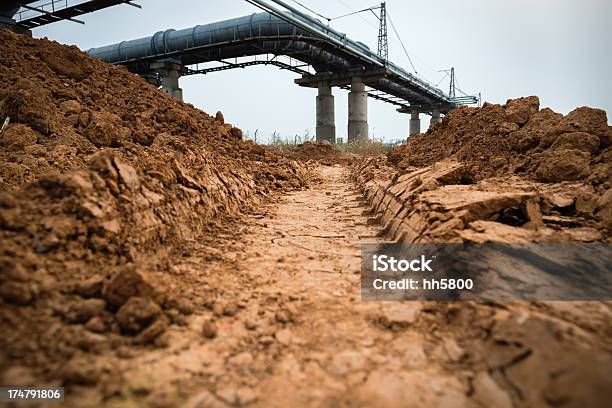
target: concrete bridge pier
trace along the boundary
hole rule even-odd
[[[412,110],[409,125],[409,137],[419,134],[421,130],[421,121],[419,117],[419,111],[417,110]]]
[[[361,78],[357,77],[353,77],[351,81],[351,90],[348,97],[348,114],[349,118],[348,123],[348,143],[361,140],[366,140],[369,138],[368,129],[367,93],[365,89],[365,85]]]
[[[320,81],[318,85],[318,95],[316,98],[316,141],[319,143],[326,141],[333,144],[336,140],[335,113],[334,97],[332,93],[332,88],[327,81]]]
[[[430,127],[431,127],[436,124],[442,122],[440,110],[439,108],[434,108],[432,114],[430,122]]]
[[[179,85],[179,79],[185,69],[182,65],[171,62],[156,62],[151,64],[151,69],[159,75],[161,80],[161,91],[173,97],[178,100],[183,101],[183,92]]]

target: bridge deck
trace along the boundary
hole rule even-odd
[[[430,113],[435,109],[445,113],[461,104],[475,103],[477,98],[454,99],[433,85],[381,57],[362,44],[308,16],[289,12],[279,13],[272,9],[275,14],[266,12],[181,30],[169,30],[157,32],[153,36],[93,49],[88,51],[92,55],[111,63],[126,65],[132,72],[146,75],[151,72],[151,64],[169,60],[186,67],[218,61],[269,54],[289,56],[314,69],[315,74],[304,73],[301,79],[295,81],[302,86],[317,86],[318,81],[325,81],[334,86],[347,87],[351,77],[359,76],[375,92],[370,92],[370,96],[398,105],[401,109]],[[258,62],[249,64],[236,64],[235,69],[264,63]],[[195,73],[193,69],[186,69],[191,73]]]
[[[22,7],[15,17],[18,25],[29,29],[64,20],[68,20],[81,23],[75,17],[110,7],[122,4],[129,4],[133,6],[140,7],[128,0],[95,0],[76,2],[69,2],[65,0],[50,0],[42,1],[23,1],[17,2]]]

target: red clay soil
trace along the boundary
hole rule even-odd
[[[561,236],[564,241],[610,241],[610,132],[600,111],[583,108],[564,118],[547,110],[538,111],[535,98],[454,111],[428,133],[411,139],[388,156],[366,160],[351,169],[338,163],[330,146],[304,144],[288,155],[241,140],[241,131],[225,122],[220,112],[214,117],[168,97],[124,69],[92,59],[75,48],[0,32],[0,126],[8,116],[11,124],[0,134],[0,331],[0,385],[65,386],[67,406],[151,407],[256,406],[454,406],[461,407],[602,406],[609,401],[611,356],[610,304],[602,302],[428,303],[360,302],[360,244],[392,237],[409,241],[527,242]],[[385,224],[381,232],[356,187],[362,188]],[[317,167],[309,159],[335,165]]]
[[[388,154],[388,162],[402,173],[408,173],[418,167],[430,166],[437,162],[451,160],[461,162],[463,184],[467,184],[496,177],[516,176],[522,179],[546,185],[549,190],[556,186],[570,196],[568,203],[558,202],[547,206],[559,215],[573,215],[595,221],[608,237],[612,222],[612,183],[610,179],[612,172],[612,129],[607,123],[606,111],[585,107],[578,108],[565,116],[554,112],[548,108],[539,110],[539,98],[532,96],[508,101],[505,105],[486,104],[481,108],[462,107],[451,112],[439,123],[425,133],[414,136]]]
[[[9,125],[0,135],[0,331],[0,374],[30,366],[35,375],[65,384],[98,382],[99,373],[92,373],[83,356],[140,344],[162,343],[167,327],[193,311],[193,301],[186,297],[192,290],[188,285],[171,292],[184,280],[173,270],[172,258],[184,253],[196,234],[204,250],[239,235],[240,226],[227,217],[248,211],[272,193],[306,187],[305,167],[276,153],[242,141],[242,131],[225,122],[220,112],[215,117],[168,97],[124,69],[97,61],[75,48],[0,31],[0,125],[9,117]],[[197,298],[209,295],[212,291],[198,291]]]
[[[603,186],[610,173],[612,154],[611,147],[612,131],[608,124],[605,110],[581,107],[564,116],[547,108],[539,110],[539,98],[532,96],[508,101],[505,105],[486,104],[481,108],[462,107],[446,115],[441,123],[434,126],[424,134],[409,138],[406,142],[389,155],[390,162],[402,166],[425,166],[444,159],[455,159],[473,166],[476,178],[481,179],[497,175],[513,174],[526,175],[542,182],[553,182],[583,180],[608,189],[610,185]]]
[[[538,110],[538,98],[510,100],[505,106],[487,104],[481,108],[461,108],[452,112],[426,133],[411,138],[383,158],[366,158],[352,168],[352,174],[372,208],[372,215],[384,225],[383,234],[389,241],[405,243],[501,243],[524,244],[535,242],[553,243],[594,242],[598,248],[612,243],[612,203],[610,130],[605,111],[582,107],[563,117],[548,109]],[[410,325],[407,333],[420,333],[437,338],[456,363],[450,370],[453,376],[469,376],[469,401],[445,401],[438,406],[471,406],[502,407],[605,406],[611,397],[612,337],[611,303],[607,301],[557,302],[532,301],[509,302],[406,302],[395,307],[407,315],[412,308],[428,310],[420,315],[421,328]],[[535,276],[546,277],[546,272],[533,270],[529,273],[518,268],[513,278],[512,290]],[[420,393],[412,388],[414,383],[398,376],[384,380]],[[610,261],[604,256],[592,260],[606,266]],[[439,379],[429,377],[429,390]],[[487,276],[489,283],[501,277]],[[400,406],[396,399],[391,403]]]

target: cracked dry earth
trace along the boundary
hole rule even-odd
[[[416,407],[511,406],[508,398],[489,376],[481,380],[489,394],[478,403],[471,395],[472,377],[457,363],[465,353],[453,340],[432,336],[436,325],[419,318],[437,307],[421,302],[360,302],[360,243],[379,242],[380,225],[368,215],[368,208],[354,184],[349,181],[349,168],[344,166],[321,166],[311,188],[286,195],[265,207],[261,214],[249,216],[236,231],[240,238],[228,242],[215,256],[198,257],[197,251],[186,247],[187,256],[176,259],[176,270],[189,269],[194,303],[203,305],[180,324],[171,325],[166,348],[130,350],[108,364],[116,364],[124,374],[120,386],[129,391],[118,398],[102,399],[100,390],[84,388],[72,394],[67,401],[74,405],[176,407],[273,406],[399,406]],[[101,394],[112,394],[112,387]]]

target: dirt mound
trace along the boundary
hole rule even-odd
[[[184,297],[191,292],[183,281],[187,278],[172,270],[171,258],[186,251],[186,243],[222,232],[227,228],[237,230],[226,217],[251,209],[262,198],[277,190],[285,191],[305,186],[305,167],[276,153],[242,141],[242,131],[224,122],[222,113],[214,117],[168,97],[124,69],[97,61],[76,49],[45,40],[37,40],[0,30],[0,123],[10,117],[10,124],[0,135],[0,313],[2,327],[0,365],[5,384],[25,366],[32,366],[35,374],[57,379],[59,368],[66,366],[60,379],[64,384],[97,382],[101,377],[112,378],[112,368],[98,369],[87,362],[87,355],[139,344],[163,345],[166,326],[194,309]]]
[[[302,162],[315,161],[325,165],[344,164],[351,164],[356,160],[357,156],[353,154],[343,152],[336,150],[330,143],[319,143],[305,142],[294,147],[286,148],[282,150],[284,155],[298,161]]]
[[[425,133],[411,138],[388,155],[390,162],[400,167],[431,165],[437,161],[452,158],[471,165],[474,176],[477,180],[509,173],[533,178],[541,182],[554,182],[584,180],[595,186],[606,189],[610,187],[604,185],[612,169],[611,130],[607,123],[606,112],[586,107],[579,108],[564,116],[546,108],[539,111],[539,98],[532,96],[525,98],[510,100],[504,105],[486,104],[481,108],[462,107],[451,112],[438,124]]]
[[[537,97],[509,101],[505,106],[487,104],[482,108],[459,108],[426,133],[412,138],[385,157],[366,158],[353,167],[353,175],[372,208],[371,214],[385,226],[381,234],[397,243],[510,243],[514,244],[543,243],[596,242],[595,246],[612,242],[612,216],[610,174],[610,133],[604,111],[582,107],[564,117],[547,109],[539,110]],[[456,364],[451,372],[471,371],[468,396],[483,406],[601,406],[609,399],[610,331],[608,302],[591,301],[579,302],[405,302],[402,306],[418,304],[429,311],[421,327]],[[513,265],[509,273],[513,290],[536,276],[550,277],[550,273]],[[590,335],[572,338],[558,333],[568,333],[570,325]],[[604,256],[596,261],[605,265],[608,259]],[[471,277],[476,273],[470,268],[465,271]],[[378,383],[380,389],[391,380]],[[415,382],[411,379],[405,381],[412,386]],[[419,331],[412,324],[411,332]]]
[[[580,217],[578,224],[596,222],[606,237],[612,224],[610,202],[611,190],[610,177],[612,170],[612,148],[610,144],[611,131],[604,111],[585,107],[579,108],[564,116],[547,109],[539,110],[539,99],[533,96],[509,101],[504,105],[485,104],[482,108],[463,107],[449,113],[440,124],[434,126],[426,133],[409,138],[405,143],[388,154],[388,161],[403,173],[414,171],[416,167],[431,166],[440,161],[455,160],[462,164],[462,184],[472,184],[494,177],[506,177],[511,175],[537,183],[561,183],[556,188],[538,184],[529,184],[531,190],[553,189],[559,190],[558,196],[568,197],[559,205],[543,205],[546,211],[554,211],[549,216]],[[510,187],[518,181],[508,181]]]

